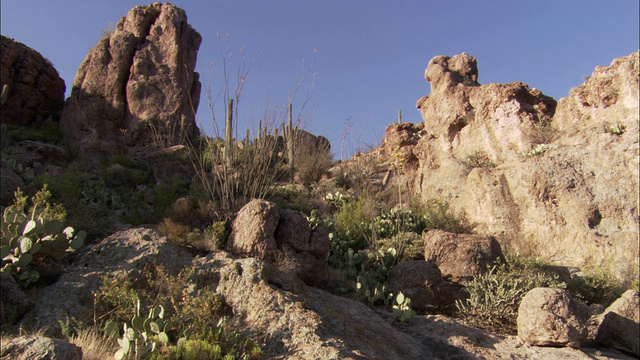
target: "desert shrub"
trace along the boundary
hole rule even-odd
[[[316,153],[302,152],[295,157],[296,173],[304,185],[308,186],[319,182],[323,175],[325,175],[332,165],[332,161],[329,155],[326,154],[322,151]]]
[[[462,319],[470,325],[501,334],[515,334],[518,308],[523,297],[532,289],[538,287],[546,287],[565,288],[566,284],[562,283],[555,277],[546,272],[546,264],[537,260],[517,257],[509,257],[507,262],[491,268],[486,272],[477,276],[464,286],[469,295],[468,299],[456,301],[456,306]]]
[[[559,131],[553,126],[551,119],[541,119],[534,123],[532,129],[528,133],[529,138],[533,144],[547,144],[551,143],[557,139],[559,135]]]
[[[584,271],[583,276],[579,276],[573,279],[568,285],[568,289],[573,296],[584,301],[589,304],[601,304],[608,306],[621,296],[626,289],[623,283],[605,269],[601,268],[592,268]]]
[[[190,231],[189,225],[184,224],[177,222],[170,218],[164,218],[155,228],[162,234],[166,236],[169,240],[182,245],[186,244],[187,240],[187,236]]]
[[[226,243],[231,231],[230,221],[217,221],[212,224],[205,230],[205,234],[206,238],[210,239],[214,248],[219,249],[223,248]]]
[[[207,351],[213,347],[220,347],[221,358],[258,359],[262,353],[260,347],[249,336],[248,332],[237,330],[241,323],[228,321],[233,317],[233,310],[225,304],[224,299],[208,286],[194,291],[190,285],[193,269],[188,268],[176,275],[169,274],[161,266],[151,265],[143,269],[144,276],[121,275],[105,277],[103,285],[94,294],[97,320],[105,324],[119,324],[115,328],[118,332],[124,322],[131,324],[131,315],[140,311],[136,309],[152,309],[162,306],[165,315],[163,321],[172,323],[172,327],[166,329],[167,338],[174,341],[158,348],[150,358],[182,359],[187,355],[186,341],[190,341],[193,352]],[[186,338],[175,345],[175,339]],[[113,325],[107,327],[114,330]]]
[[[475,168],[490,169],[495,168],[496,164],[489,158],[486,152],[480,151],[476,151],[462,160],[462,162],[468,172]]]
[[[387,239],[383,239],[379,240],[382,249],[394,248],[397,251],[399,260],[424,260],[424,243],[421,235],[415,232],[401,232]]]
[[[58,145],[62,143],[62,134],[59,128],[59,123],[55,121],[49,121],[41,125],[35,124],[30,126],[16,125],[5,125],[5,135],[9,143],[15,143],[26,140],[30,140]]]
[[[366,228],[373,218],[375,214],[375,210],[371,206],[363,197],[359,199],[347,202],[334,214],[335,232],[343,239],[348,239],[352,240],[356,248],[361,249],[367,246]]]
[[[416,204],[414,212],[423,215],[425,224],[424,231],[435,229],[438,229],[454,233],[470,234],[472,231],[472,227],[469,223],[464,214],[456,214],[450,209],[449,204],[435,199],[431,199],[423,203]]]

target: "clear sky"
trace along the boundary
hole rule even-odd
[[[349,152],[380,142],[386,126],[397,120],[397,110],[402,109],[404,121],[417,122],[422,120],[415,106],[416,100],[431,91],[423,75],[429,60],[436,55],[454,55],[465,51],[478,59],[480,84],[522,81],[557,99],[565,96],[599,65],[609,65],[614,58],[630,54],[639,48],[638,0],[551,0],[529,1],[499,0],[424,0],[420,1],[336,0],[257,0],[253,1],[175,0],[173,4],[185,9],[190,24],[203,36],[196,67],[205,83],[210,77],[213,90],[219,91],[219,71],[221,44],[226,46],[226,33],[233,64],[238,57],[238,50],[244,46],[249,57],[256,56],[245,86],[240,116],[242,122],[249,123],[258,118],[267,101],[282,105],[302,72],[303,64],[307,67],[314,63],[315,83],[311,100],[302,113],[306,130],[329,137],[335,156],[340,159],[346,124],[350,127],[345,147]],[[68,96],[77,67],[89,51],[101,37],[104,29],[111,27],[135,5],[146,4],[138,1],[44,0],[1,0],[1,33],[34,48],[53,63],[66,83]],[[203,97],[198,115],[208,132],[211,127],[211,114]],[[298,92],[293,109],[301,103],[311,85],[309,76]],[[214,73],[209,65],[214,62]],[[216,36],[222,34],[222,43]]]

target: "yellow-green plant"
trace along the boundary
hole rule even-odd
[[[416,315],[415,311],[411,307],[411,302],[410,298],[406,297],[402,292],[399,292],[395,299],[395,303],[393,306],[393,312],[396,317],[397,321],[399,321],[403,323],[409,320]]]

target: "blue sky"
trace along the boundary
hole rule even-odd
[[[330,138],[336,158],[340,158],[343,138],[346,152],[379,143],[388,124],[395,122],[400,108],[405,121],[418,122],[422,120],[415,106],[416,100],[431,91],[423,75],[429,60],[436,55],[454,55],[465,51],[478,59],[480,84],[522,81],[557,99],[565,96],[599,65],[609,65],[614,58],[630,54],[639,47],[638,0],[562,0],[526,1],[499,0],[421,1],[334,0],[188,1],[175,0],[173,4],[186,10],[189,23],[204,37],[198,56],[197,69],[205,82],[210,77],[213,91],[220,90],[219,71],[221,44],[226,46],[226,33],[233,64],[238,57],[238,50],[244,46],[249,57],[255,56],[242,99],[240,117],[241,123],[250,124],[256,120],[267,103],[282,105],[305,67],[314,63],[315,83],[310,101],[301,115],[305,129]],[[100,37],[102,30],[116,23],[133,6],[146,3],[134,1],[48,0],[1,0],[1,33],[34,48],[53,62],[66,83],[68,96],[77,67]],[[203,97],[198,114],[206,129],[210,132],[211,114]],[[310,75],[302,85],[294,102],[294,108],[301,103],[311,85]],[[345,128],[348,123],[350,128],[345,138]],[[209,72],[214,62],[214,74]],[[222,42],[215,36],[221,34]]]

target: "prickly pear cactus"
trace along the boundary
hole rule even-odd
[[[165,312],[163,307],[159,305],[152,308],[146,318],[140,315],[140,301],[138,300],[136,304],[135,314],[131,321],[130,327],[125,323],[123,327],[124,331],[122,338],[118,339],[120,349],[116,352],[115,357],[118,360],[132,357],[136,359],[145,359],[149,357],[156,351],[157,347],[156,339],[165,345],[169,344],[169,340],[167,332],[171,329],[172,325],[170,321],[164,321]]]
[[[404,323],[410,319],[416,314],[414,310],[410,307],[411,300],[407,297],[401,292],[399,292],[396,298],[396,303],[393,307],[393,312],[397,320]]]
[[[6,208],[2,217],[1,232],[0,255],[2,262],[0,269],[0,274],[3,278],[13,275],[19,284],[25,287],[38,281],[40,277],[38,271],[32,269],[31,264],[35,257],[40,256],[60,260],[68,253],[76,250],[83,246],[86,234],[83,230],[76,234],[72,227],[64,227],[62,222],[58,220],[50,220],[45,218],[42,213],[35,211],[29,216],[21,209],[14,205]]]

